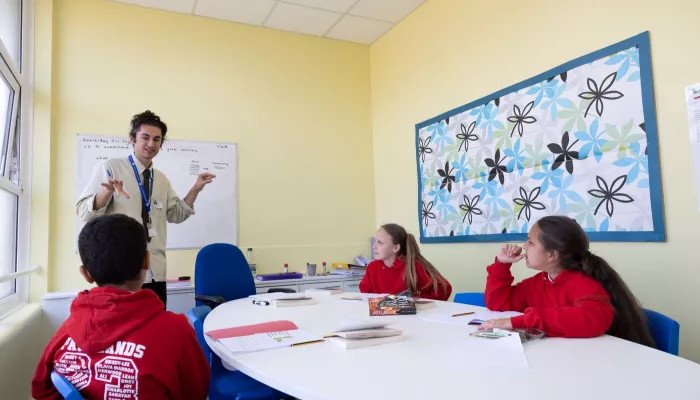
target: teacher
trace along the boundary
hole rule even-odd
[[[173,189],[169,180],[163,173],[153,167],[153,160],[159,152],[167,132],[167,125],[153,112],[148,110],[132,117],[129,136],[134,152],[127,157],[105,160],[96,167],[90,180],[77,201],[76,210],[78,217],[85,222],[105,214],[124,214],[142,222],[147,238],[151,265],[142,288],[153,290],[166,306],[167,300],[166,281],[166,223],[181,223],[194,214],[194,203],[201,190],[215,178],[215,174],[207,173],[199,174],[195,183],[182,201]]]

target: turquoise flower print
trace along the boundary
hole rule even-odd
[[[599,120],[596,118],[589,127],[588,132],[584,131],[579,131],[575,133],[575,137],[582,142],[585,143],[579,150],[579,158],[583,159],[589,157],[590,155],[594,155],[596,162],[600,163],[607,141],[601,137],[607,132],[604,130],[598,131],[599,124]]]
[[[557,117],[558,107],[561,107],[570,109],[575,107],[573,102],[567,98],[561,97],[566,89],[566,83],[562,83],[550,97],[549,94],[539,108],[544,109],[549,109],[551,118],[554,121]]]

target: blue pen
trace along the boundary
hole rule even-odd
[[[112,176],[109,170],[110,169],[106,169],[107,174],[109,178],[112,178]],[[118,195],[122,195],[122,192],[119,190],[115,188],[116,189],[115,191]]]

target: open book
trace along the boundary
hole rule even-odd
[[[386,323],[381,323],[357,321],[345,321],[341,326],[337,327],[333,333],[325,336],[334,344],[346,349],[358,348],[400,341],[403,339],[402,330],[398,329],[388,328]]]
[[[223,346],[226,351],[233,355],[267,350],[285,347],[297,346],[303,344],[321,342],[325,339],[317,335],[298,329],[296,325],[290,321],[272,321],[266,323],[234,327],[206,332],[206,334]]]

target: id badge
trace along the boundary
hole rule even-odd
[[[152,226],[151,222],[149,221],[147,225],[148,231],[149,238],[150,237],[155,237],[156,235],[156,229]],[[149,219],[150,220],[150,216]]]

